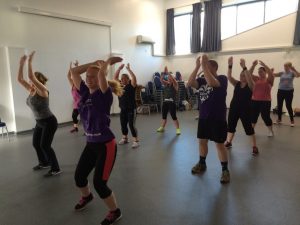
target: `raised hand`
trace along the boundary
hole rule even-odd
[[[125,64],[121,64],[119,67],[119,70],[122,70],[124,68]]]
[[[228,58],[228,65],[231,66],[233,65],[233,57],[232,56]]]
[[[202,57],[202,67],[203,65],[207,66],[208,64],[208,60],[209,60],[207,55],[205,54],[203,54]]]
[[[24,65],[26,61],[27,57],[28,56],[24,55],[20,58],[20,65]]]
[[[127,70],[131,70],[129,62],[126,66],[126,68]]]
[[[252,64],[254,66],[256,66],[258,64],[258,60],[254,60]]]
[[[112,65],[116,63],[121,62],[123,59],[120,57],[110,57],[106,62],[110,65]]]
[[[197,67],[201,67],[201,56],[199,56],[196,60],[196,65]]]
[[[36,51],[32,51],[29,56],[28,59],[29,62],[32,62],[35,52]]]
[[[79,64],[78,60],[77,60],[73,63],[74,65],[75,66],[77,67]]]
[[[241,58],[240,61],[240,65],[243,69],[244,68],[246,67],[245,63],[245,59]]]

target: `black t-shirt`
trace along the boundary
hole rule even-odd
[[[241,86],[241,82],[240,81],[235,85],[233,97],[230,106],[230,108],[233,108],[239,110],[249,110],[251,103],[252,92],[248,85],[242,88]]]
[[[122,96],[120,97],[119,98],[119,107],[122,109],[134,109],[136,108],[135,93],[136,88],[131,85],[131,83],[130,83],[123,87],[124,92]]]

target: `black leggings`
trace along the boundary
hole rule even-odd
[[[132,135],[135,139],[137,136],[137,130],[135,126],[136,116],[136,110],[134,109],[121,109],[120,115],[120,119],[121,125],[122,134],[127,136],[128,134],[128,129],[127,124],[129,124],[129,127]]]
[[[78,117],[79,113],[78,109],[75,109],[74,107],[72,114],[73,123],[76,124],[78,124]]]
[[[277,96],[278,114],[278,120],[281,120],[282,116],[282,109],[284,100],[285,100],[286,106],[287,109],[289,114],[290,120],[290,121],[294,121],[292,105],[293,96],[294,90],[282,90],[278,89]]]
[[[167,119],[167,115],[170,110],[170,112],[171,116],[173,120],[177,120],[176,113],[176,104],[172,101],[165,101],[163,102],[162,111],[162,119],[166,120]]]
[[[239,119],[241,120],[243,127],[245,131],[246,135],[252,135],[254,134],[254,130],[251,123],[251,110],[243,109],[244,110],[239,110],[234,108],[230,108],[228,118],[228,132],[233,133],[237,132],[236,131],[237,124]]]
[[[95,168],[93,180],[94,187],[98,194],[99,194],[100,198],[104,199],[110,196],[112,192],[110,188],[107,185],[107,183],[115,162],[117,151],[117,146],[114,139],[110,141],[105,143],[87,143],[82,153],[77,166],[75,173],[75,180],[77,187],[82,188],[88,186],[88,176],[93,169]]]
[[[266,126],[272,126],[272,120],[270,116],[271,105],[271,101],[257,101],[253,100],[251,101],[252,107],[252,123],[255,124],[256,124],[259,116],[260,113],[261,115],[261,116]]]
[[[55,152],[51,146],[54,136],[55,133],[57,129],[57,120],[55,116],[51,116],[51,117],[44,119],[36,120],[36,125],[34,129],[33,138],[33,145],[37,153],[38,160],[40,165],[48,165],[50,162],[51,168],[51,170],[56,171],[60,170],[58,163]]]

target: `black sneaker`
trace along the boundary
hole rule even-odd
[[[33,167],[32,169],[35,171],[42,170],[42,169],[46,169],[50,168],[50,165],[46,165],[38,164],[38,165]]]
[[[80,211],[84,209],[85,209],[86,205],[94,199],[92,198],[94,198],[92,193],[91,193],[86,197],[81,197],[81,198],[77,204],[76,204],[74,208],[76,211]]]
[[[63,172],[60,170],[55,171],[51,170],[50,170],[43,176],[46,177],[50,177],[58,175]]]
[[[117,221],[121,219],[122,215],[122,214],[119,208],[115,209],[117,210],[111,211],[109,212],[105,218],[101,223],[101,225],[112,225]]]
[[[224,144],[224,146],[228,149],[232,147],[232,146],[231,142],[227,142],[227,140]]]

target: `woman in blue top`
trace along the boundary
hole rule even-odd
[[[76,185],[80,190],[81,194],[81,198],[79,202],[75,207],[77,211],[82,210],[94,198],[89,187],[87,178],[91,171],[95,168],[93,181],[95,189],[110,211],[100,225],[109,225],[120,219],[122,215],[120,210],[117,206],[116,200],[112,191],[107,185],[108,180],[116,158],[117,148],[115,137],[110,128],[110,110],[113,100],[113,92],[119,96],[123,93],[119,84],[115,82],[106,80],[108,66],[116,63],[122,61],[122,58],[116,57],[111,57],[105,62],[99,60],[92,63],[85,64],[71,69],[71,74],[73,82],[81,97],[79,105],[79,110],[86,136],[87,143],[78,163],[75,174]],[[86,73],[86,83],[81,78],[81,74]]]
[[[284,64],[284,72],[274,73],[275,78],[276,77],[280,77],[280,80],[277,95],[278,116],[278,118],[275,124],[281,124],[282,114],[282,109],[284,100],[285,100],[286,106],[287,109],[289,114],[291,125],[291,127],[294,127],[294,120],[293,113],[292,104],[294,89],[293,84],[293,80],[296,76],[297,79],[300,75],[300,73],[293,67],[291,62],[288,62]]]

